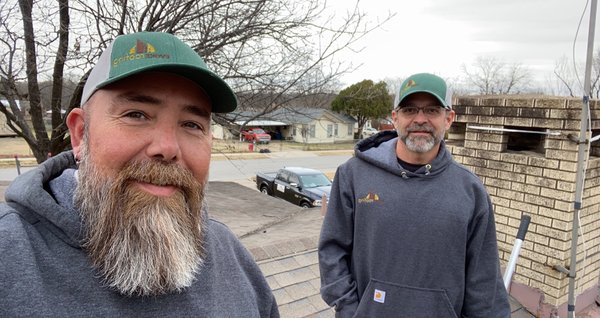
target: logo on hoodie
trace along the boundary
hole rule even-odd
[[[380,200],[379,196],[376,194],[370,192],[363,198],[359,198],[358,201],[360,203],[373,203]]]
[[[386,292],[378,289],[375,289],[374,292],[373,300],[376,302],[381,303],[385,303],[385,298]]]

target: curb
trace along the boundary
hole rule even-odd
[[[31,157],[22,157],[24,158],[19,157],[19,163],[21,167],[26,167],[37,166],[38,164],[35,158]],[[15,158],[0,158],[0,168],[16,167],[16,163]]]

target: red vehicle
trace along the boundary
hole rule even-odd
[[[250,129],[242,131],[241,133],[242,139],[242,141],[246,141],[254,143],[264,143],[268,144],[271,140],[271,136],[262,129],[260,128],[250,128]]]

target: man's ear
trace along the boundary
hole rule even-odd
[[[448,130],[452,124],[455,118],[455,114],[456,115],[454,110],[450,110],[447,115],[446,118],[446,123],[445,127],[447,131]]]
[[[391,115],[392,119],[392,123],[394,128],[395,129],[399,128],[396,125],[396,119],[398,115],[396,110],[394,110],[396,109],[392,110]]]
[[[80,151],[83,140],[84,133],[85,127],[85,111],[81,108],[74,108],[68,115],[66,121],[67,126],[69,130],[71,143],[73,151],[75,158],[80,159]]]

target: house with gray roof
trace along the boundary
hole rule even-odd
[[[283,108],[279,108],[272,112],[263,115],[258,112],[248,111],[238,111],[224,115],[229,121],[234,123],[239,127],[259,127],[270,133],[276,139],[280,139],[293,141],[301,143],[331,143],[347,141],[353,141],[356,123],[355,118],[326,109],[318,108],[297,108],[293,109]],[[227,133],[223,132],[221,138],[226,139]],[[214,132],[221,128],[213,128]],[[214,137],[219,138],[218,134]]]

